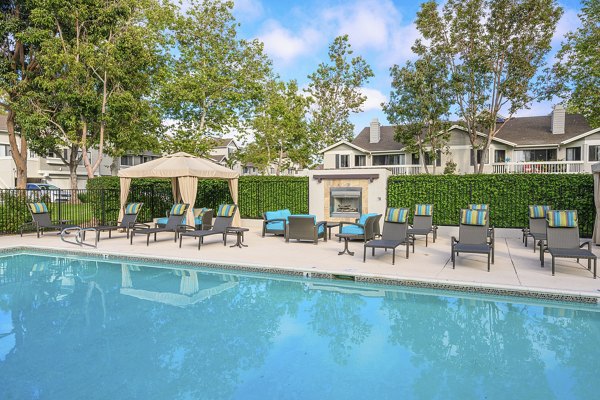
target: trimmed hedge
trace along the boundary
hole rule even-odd
[[[308,213],[308,177],[244,176],[239,178],[239,204],[241,216],[245,218],[261,218],[264,211],[274,210],[282,208],[289,208],[291,212],[300,214]],[[172,203],[171,179],[151,179],[141,178],[132,180],[128,202],[144,202],[139,221],[149,221],[153,218],[165,216]],[[90,201],[94,203],[94,215],[98,220],[102,220],[102,212],[106,221],[115,220],[119,212],[119,178],[110,176],[91,179],[87,184],[88,193],[99,192],[89,196]],[[232,202],[227,181],[223,180],[199,179],[198,184],[198,192],[195,207],[206,207],[216,209],[221,204]]]
[[[556,209],[573,209],[578,211],[581,237],[592,237],[595,213],[593,190],[593,174],[487,174],[485,175],[434,175],[393,176],[388,179],[387,200],[389,207],[407,207],[413,211],[415,204],[423,203],[434,204],[434,223],[438,225],[457,225],[460,209],[471,203],[486,203],[490,205],[490,224],[495,227],[508,228],[520,228],[528,225],[528,206],[534,204],[549,205]]]

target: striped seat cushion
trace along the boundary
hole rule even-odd
[[[408,215],[408,209],[404,208],[388,208],[386,212],[385,222],[389,222],[400,223],[404,223],[407,221]]]
[[[460,223],[463,225],[469,225],[482,226],[487,224],[487,210],[463,209],[462,208],[461,213]]]
[[[176,204],[174,205],[173,205],[169,215],[182,215],[187,211],[187,207],[186,204]]]
[[[137,215],[142,205],[142,203],[130,203],[126,206],[125,210],[125,214],[128,215]]]
[[[433,205],[427,204],[418,204],[416,205],[415,206],[415,210],[414,215],[419,216],[431,216],[433,212]]]
[[[48,209],[45,203],[41,202],[37,203],[29,203],[29,206],[33,214],[39,214],[48,213]]]
[[[546,218],[546,216],[548,212],[551,208],[550,206],[540,205],[530,205],[529,208],[529,217],[533,219],[537,219]]]
[[[222,204],[219,207],[216,215],[219,217],[232,217],[235,211],[235,205]]]
[[[489,208],[488,204],[469,204],[468,209],[473,210],[488,210]]]
[[[548,226],[556,228],[573,228],[578,226],[577,211],[573,210],[564,210],[562,211],[548,211],[547,216]]]

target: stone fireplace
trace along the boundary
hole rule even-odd
[[[330,187],[330,211],[329,216],[335,218],[359,218],[362,210],[362,188],[358,187]]]

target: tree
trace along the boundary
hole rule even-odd
[[[435,0],[423,3],[417,15],[416,26],[425,40],[418,39],[413,49],[419,56],[431,55],[444,61],[448,67],[453,103],[470,139],[474,156],[480,148],[486,154],[492,140],[515,112],[527,107],[535,98],[533,79],[544,62],[555,27],[563,10],[552,0],[448,0],[440,11]],[[484,160],[479,161],[474,157],[474,173],[483,173]],[[509,117],[500,122],[498,117],[501,110],[506,110]]]
[[[556,57],[557,61],[552,68],[552,77],[549,88],[549,95],[558,94],[567,100],[567,107],[575,112],[582,113],[594,128],[600,127],[600,51],[598,47],[600,42],[600,0],[583,0],[580,16],[582,24],[577,30],[566,35],[566,39]]]
[[[0,106],[7,115],[7,128],[12,157],[16,167],[16,187],[22,189],[26,188],[27,176],[27,132],[25,127],[19,129],[18,119],[19,115],[18,111],[25,100],[23,94],[27,90],[30,80],[39,72],[39,65],[37,59],[37,47],[28,42],[26,31],[30,25],[28,1],[22,0],[0,1],[0,8],[2,12],[2,18],[0,18],[0,95]]]
[[[348,41],[348,35],[343,35],[335,38],[328,51],[329,63],[321,63],[315,72],[308,76],[310,82],[306,91],[313,101],[310,124],[315,148],[319,149],[333,144],[341,140],[352,140],[354,126],[349,120],[350,114],[362,111],[362,107],[367,97],[361,94],[360,88],[374,75],[370,67],[362,57],[349,58],[353,53],[351,46]]]
[[[395,132],[395,139],[406,146],[407,151],[418,153],[426,172],[429,173],[425,155],[433,162],[433,173],[436,174],[436,158],[448,141],[449,135],[447,130],[451,99],[450,94],[450,86],[447,80],[447,67],[443,61],[434,59],[427,55],[413,63],[409,61],[401,68],[395,64],[391,69],[392,89],[389,102],[383,105],[383,109],[391,123],[396,125]]]
[[[166,150],[171,151],[185,150],[198,155],[206,155],[211,149],[210,136],[217,136],[234,131],[240,131],[245,122],[250,119],[263,93],[264,86],[270,73],[270,63],[264,54],[262,44],[257,40],[250,41],[237,39],[237,24],[232,14],[233,2],[217,0],[192,0],[188,13],[178,15],[174,33],[176,44],[173,50],[171,72],[165,85],[162,101],[172,122],[164,141]]]
[[[89,177],[93,177],[100,164],[107,144],[116,152],[150,146],[154,137],[151,127],[160,126],[160,119],[154,111],[151,102],[151,90],[161,51],[157,31],[154,25],[164,13],[155,1],[118,0],[110,3],[91,0],[80,0],[68,2],[34,1],[31,16],[34,25],[30,33],[39,38],[39,58],[43,73],[33,81],[34,88],[29,94],[32,112],[27,118],[28,122],[39,127],[39,133],[29,141],[32,149],[41,154],[54,153],[68,166],[72,190],[77,188],[77,168],[83,160]],[[98,158],[92,163],[88,156],[88,148],[98,147]],[[65,155],[62,150],[68,148]]]
[[[309,101],[299,93],[297,82],[292,80],[288,84],[273,79],[266,87],[265,100],[258,108],[256,115],[250,124],[254,135],[254,144],[246,149],[240,156],[240,160],[244,162],[251,162],[264,171],[269,165],[276,164],[276,175],[280,175],[286,159],[292,162],[305,166],[309,164],[312,153],[310,148],[308,123],[306,119]]]

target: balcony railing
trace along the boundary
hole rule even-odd
[[[421,165],[378,165],[376,166],[361,166],[356,168],[385,168],[390,169],[393,175],[416,175],[424,172]],[[444,169],[437,168],[441,171]]]
[[[496,163],[492,164],[493,173],[524,173],[547,174],[554,174],[577,173],[583,172],[584,169],[582,161],[544,161],[540,162],[514,162]]]

